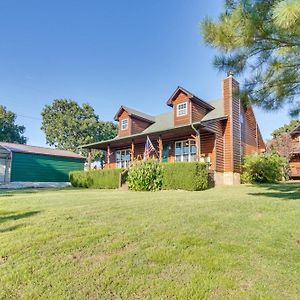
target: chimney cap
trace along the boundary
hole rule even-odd
[[[234,74],[230,69],[227,73],[227,77],[233,77]]]

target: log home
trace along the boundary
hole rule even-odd
[[[290,173],[290,177],[293,179],[299,179],[300,177],[300,125],[298,125],[292,130],[290,134],[291,134],[293,145],[292,150],[292,154],[290,160],[290,169],[291,167]]]
[[[148,135],[157,151],[153,153],[161,162],[206,161],[214,174],[216,184],[232,184],[240,182],[241,163],[243,156],[265,150],[265,145],[258,125],[251,107],[244,106],[234,92],[239,89],[239,83],[230,75],[222,81],[222,98],[216,101],[207,102],[181,87],[176,89],[166,103],[170,108],[169,112],[154,116],[147,114],[125,106],[121,106],[114,118],[119,124],[118,136],[113,139],[82,146],[86,150],[97,149],[106,151],[106,168],[127,168],[133,160],[143,158],[146,139]]]

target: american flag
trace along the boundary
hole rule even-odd
[[[145,160],[150,158],[150,154],[154,151],[155,151],[155,149],[149,137],[147,135],[146,144],[145,142],[144,158]]]

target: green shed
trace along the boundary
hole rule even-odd
[[[60,150],[43,147],[32,146],[12,143],[0,142],[0,184],[12,182],[69,182],[69,172],[76,170],[83,170],[84,166],[85,158],[77,154],[70,151]]]

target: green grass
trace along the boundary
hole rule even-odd
[[[154,299],[299,299],[300,291],[300,183],[267,186],[242,186],[217,188],[200,192],[164,191],[155,193],[88,190],[29,190],[14,192],[0,192],[0,299],[9,299]]]

